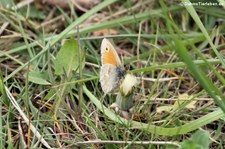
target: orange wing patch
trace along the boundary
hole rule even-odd
[[[103,57],[103,64],[111,64],[115,66],[119,65],[118,64],[115,53],[114,53],[112,49],[110,49],[112,48],[108,49],[108,51],[105,50]]]

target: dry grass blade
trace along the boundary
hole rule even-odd
[[[179,147],[180,147],[179,143],[170,141],[116,141],[100,140],[93,140],[89,141],[77,142],[74,144],[81,145],[96,144],[131,144],[146,145],[154,144],[157,145],[173,145]]]
[[[10,92],[6,86],[5,88],[6,92],[8,97],[15,108],[17,109],[21,116],[23,118],[27,125],[29,125],[29,120],[18,104],[15,99]],[[39,132],[34,126],[35,125],[31,124],[30,125],[31,130],[34,134],[41,142],[46,148],[51,148],[49,144],[47,142]]]

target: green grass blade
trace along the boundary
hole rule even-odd
[[[100,10],[113,3],[117,1],[118,0],[109,0],[105,1],[101,3],[95,7],[88,11],[80,17],[74,22],[70,25],[62,32],[57,36],[55,37],[57,38],[52,38],[52,41],[48,44],[50,45],[45,46],[42,50],[41,52],[40,52],[31,59],[30,61],[19,67],[11,73],[11,74],[4,78],[4,81],[8,80],[10,78],[20,71],[21,69],[25,67],[31,62],[32,62],[47,51],[49,48],[50,47],[57,43],[61,39],[70,31],[74,29],[81,23],[87,19],[89,17]],[[28,46],[27,44],[26,46]]]
[[[151,16],[160,15],[162,12],[162,10],[158,9],[160,10],[152,10],[152,12],[151,13],[147,12],[138,14],[134,16],[128,16],[117,19],[112,20],[101,23],[97,23],[91,26],[81,29],[79,30],[80,34],[89,33],[97,30],[106,28],[115,27],[119,25],[122,25],[131,23],[145,19],[149,18]],[[50,44],[53,45],[63,37],[72,37],[77,34],[76,26],[83,22],[84,20],[88,18],[90,14],[91,13],[88,13],[89,15],[85,15],[85,14],[74,22],[69,26],[61,33],[58,35],[52,35],[51,37],[47,37],[46,36],[45,41],[53,40],[50,42],[55,42]],[[15,48],[8,51],[5,53],[10,54],[15,53],[26,49],[34,46],[38,45],[39,41],[36,41],[30,44]],[[168,11],[177,11],[184,8],[175,6],[170,8],[169,7]],[[4,55],[0,53],[0,57],[4,56]],[[167,36],[169,36],[168,34]],[[102,36],[101,38],[103,38]],[[48,45],[47,47],[49,47]],[[86,17],[83,17],[84,16]]]
[[[2,124],[2,103],[3,99],[6,99],[6,95],[3,82],[2,73],[0,69],[0,101],[1,99],[0,104],[0,118],[1,116],[0,121],[0,148],[4,148],[3,143],[3,137],[4,135],[3,131],[2,127],[3,129]]]
[[[199,27],[202,32],[206,38],[208,42],[212,48],[214,52],[221,61],[222,64],[225,69],[225,62],[223,58],[222,57],[222,56],[218,51],[212,41],[207,31],[201,21],[193,6],[191,5],[183,5],[185,6],[187,10],[190,14],[196,23]],[[192,3],[188,0],[182,0],[183,3]]]
[[[166,69],[181,68],[186,67],[186,64],[183,62],[175,62],[173,63],[165,64],[152,66],[143,68],[139,68],[134,70],[129,71],[132,73],[144,72],[148,72],[153,70],[162,69]],[[194,65],[199,66],[201,66],[206,65],[204,61],[202,60],[195,60],[193,61]],[[220,60],[218,59],[208,59],[207,62],[211,64],[219,64],[220,62]]]
[[[85,86],[84,85],[83,90],[84,92],[95,105],[98,109],[102,112],[110,119],[117,123],[124,125],[133,129],[139,129],[147,132],[150,133],[158,134],[159,135],[172,136],[180,134],[185,134],[196,129],[205,125],[222,117],[224,117],[224,115],[223,111],[219,110],[217,110],[206,115],[200,118],[190,122],[184,125],[178,126],[179,127],[167,128],[158,126],[144,123],[139,122],[130,120],[130,121],[127,120],[117,115],[111,110],[105,107]]]
[[[173,32],[170,26],[169,25],[169,30],[173,38],[175,43],[174,48],[176,52],[183,60],[186,63],[187,67],[194,77],[208,93],[214,100],[221,109],[225,112],[225,97],[219,88],[212,83],[206,76],[200,68],[195,65],[191,57],[186,48],[182,43],[176,36],[174,36]],[[169,21],[168,24],[170,23]]]

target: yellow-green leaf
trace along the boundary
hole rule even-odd
[[[55,62],[54,60],[55,69],[55,73],[56,75],[60,75],[64,74],[65,71],[67,73],[72,71],[77,71],[79,66],[79,56],[82,62],[83,63],[84,63],[84,61],[83,54],[79,55],[79,49],[78,45],[78,41],[74,39],[68,39],[61,48],[56,57]],[[83,64],[81,65],[83,66]]]

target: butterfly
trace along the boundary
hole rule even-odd
[[[102,41],[101,46],[101,62],[102,64],[100,70],[100,81],[101,87],[104,93],[106,94],[114,92],[118,87],[119,86],[121,81],[124,77],[125,74],[125,70],[117,53],[117,52],[114,47],[110,42],[108,39],[104,38]]]

